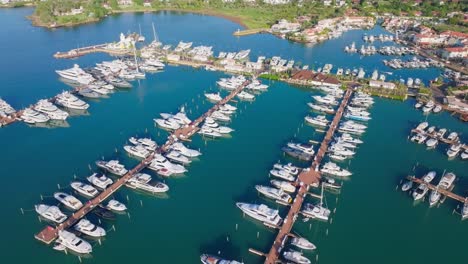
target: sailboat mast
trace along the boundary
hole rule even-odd
[[[154,22],[152,22],[152,27],[153,31],[154,41],[157,42],[156,30],[155,29]]]

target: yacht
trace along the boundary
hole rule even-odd
[[[148,157],[151,153],[145,146],[138,144],[140,145],[126,145],[124,146],[124,150],[131,155],[135,156],[136,157],[144,159]]]
[[[66,108],[80,110],[85,110],[89,108],[89,104],[81,100],[69,92],[64,92],[56,96],[55,101],[57,104]]]
[[[54,194],[54,198],[56,198],[56,199],[67,207],[76,211],[76,210],[80,209],[83,205],[82,202],[73,196],[62,192],[57,192],[55,193]]]
[[[118,160],[102,161],[104,160],[100,161],[96,161],[96,165],[102,169],[107,171],[118,176],[122,176],[126,174],[128,171],[129,170],[125,169],[124,165],[120,164]]]
[[[335,152],[332,152],[334,153],[328,155],[330,159],[334,160],[335,161],[343,161],[349,158],[348,157],[348,156],[341,155],[339,154],[335,154]]]
[[[213,255],[203,254],[200,258],[202,263],[205,264],[243,264],[243,263],[232,260],[225,260]]]
[[[279,214],[278,210],[274,210],[263,204],[255,204],[243,203],[237,202],[236,206],[243,211],[243,212],[251,217],[264,223],[270,224],[276,226],[280,225],[282,221],[282,219],[279,215]]]
[[[157,143],[151,139],[149,138],[141,138],[131,137],[129,140],[129,142],[135,145],[141,145],[145,147],[148,151],[154,151],[157,147]]]
[[[422,199],[427,193],[429,190],[428,186],[425,184],[420,184],[412,194],[414,201]]]
[[[67,216],[61,212],[59,208],[56,206],[51,206],[43,204],[38,204],[40,205],[35,205],[35,209],[38,214],[42,217],[46,219],[55,223],[59,224],[63,222],[67,219]]]
[[[283,170],[294,176],[298,175],[300,171],[298,167],[292,165],[292,163],[284,164],[277,163],[273,165],[273,168],[277,170]]]
[[[79,65],[75,64],[72,68],[64,70],[56,70],[56,73],[66,81],[74,83],[83,85],[87,85],[93,82],[95,80],[94,79],[91,75],[87,73],[82,69],[81,69]]]
[[[154,158],[149,165],[148,168],[157,171],[159,174],[159,171],[164,169],[167,170],[167,171],[169,175],[176,174],[181,174],[185,172],[186,172],[186,170],[184,166],[176,164],[174,164],[169,161],[163,156],[159,154],[156,154]]]
[[[329,105],[333,106],[338,105],[338,103],[333,96],[328,95],[324,96],[314,95],[316,96],[312,96],[313,99],[319,103],[327,105]]]
[[[204,94],[207,99],[214,102],[218,102],[222,100],[222,98],[219,93],[206,93]]]
[[[338,131],[344,133],[348,133],[356,135],[361,135],[366,132],[365,131],[365,130],[352,127],[348,126],[345,126],[341,125],[338,129]]]
[[[291,184],[290,182],[277,180],[271,180],[270,183],[275,187],[281,189],[286,192],[293,193],[296,191],[296,187]]]
[[[173,150],[172,150],[167,154],[165,155],[167,159],[168,159],[174,162],[182,164],[182,165],[186,165],[191,163],[191,159],[190,161],[189,158],[183,155],[179,151]]]
[[[202,127],[198,132],[200,135],[209,137],[216,138],[222,137],[222,134],[218,132],[213,130],[213,129],[205,127]]]
[[[433,182],[432,181],[436,176],[436,172],[434,171],[430,171],[422,177],[422,180],[427,183]]]
[[[427,143],[425,143],[428,148],[432,148],[436,146],[438,144],[438,140],[434,138],[430,138],[430,139],[425,142]]]
[[[292,149],[297,150],[304,153],[308,155],[314,155],[314,153],[313,146],[308,144],[298,143],[289,142],[287,145],[287,147]]]
[[[114,77],[110,77],[106,79],[107,82],[112,85],[119,88],[131,88],[132,86],[132,84],[122,79]]]
[[[57,108],[57,106],[56,106],[47,100],[43,99],[44,100],[39,100],[37,104],[33,107],[34,109],[35,110],[46,115],[51,119],[56,120],[66,120],[68,117],[70,115],[66,112]]]
[[[335,112],[336,111],[332,108],[320,105],[313,104],[311,103],[307,103],[308,106],[312,109],[317,111],[322,112],[329,114],[334,114]]]
[[[301,264],[310,264],[311,262],[308,258],[304,257],[301,252],[296,251],[292,250],[289,250],[285,252],[284,251],[283,256],[286,260],[291,261],[294,263]]]
[[[347,177],[352,175],[352,173],[347,170],[341,168],[336,164],[332,162],[326,162],[322,167],[320,171],[323,173],[341,177]]]
[[[100,94],[88,88],[85,88],[81,89],[77,92],[80,96],[88,98],[92,98],[97,99],[95,98],[100,98],[101,96]]]
[[[458,154],[461,150],[462,144],[458,143],[454,143],[456,144],[452,144],[448,150],[447,153],[446,153],[449,158],[452,158],[458,155]]]
[[[171,119],[154,119],[155,123],[162,128],[170,130],[176,130],[180,128],[181,126],[175,119],[169,118]]]
[[[271,171],[270,169],[270,175],[275,177],[283,179],[289,181],[294,181],[295,179],[296,178],[287,171],[285,170],[272,169]]]
[[[12,114],[16,112],[14,108],[9,104],[5,101],[0,98],[0,116],[4,115],[7,116]]]
[[[302,237],[293,237],[291,240],[291,244],[299,248],[306,250],[315,250],[316,248],[316,246],[312,243],[306,239]]]
[[[81,219],[74,227],[75,230],[91,237],[103,237],[106,235],[106,231],[101,227],[94,224],[88,220],[86,219]]]
[[[462,220],[466,219],[468,216],[468,199],[465,198],[465,200],[462,210]]]
[[[232,111],[233,112],[237,110],[237,107],[231,105],[226,103],[227,104],[221,105],[220,104],[220,108],[221,110],[225,110]]]
[[[192,122],[187,116],[183,107],[182,107],[181,111],[174,115],[167,113],[162,113],[160,114],[163,119],[172,119],[174,120],[181,125],[187,125],[191,123]]]
[[[201,155],[201,152],[198,151],[193,149],[187,148],[184,144],[180,142],[175,142],[170,148],[174,150],[178,151],[183,155],[187,157],[192,158],[197,157]]]
[[[95,173],[88,177],[87,176],[87,180],[96,187],[102,190],[106,189],[109,186],[113,184],[113,183],[112,179],[109,178],[104,175],[100,176],[96,173]]]
[[[447,131],[447,129],[443,128],[439,129],[439,130],[436,134],[437,137],[443,137]]]
[[[438,191],[441,190],[450,190],[453,186],[454,183],[456,179],[456,175],[455,174],[450,172],[442,176],[442,177],[440,181],[436,187],[436,190],[433,190],[430,195],[430,199],[429,202],[431,206],[437,203],[440,199],[442,194]]]
[[[327,149],[335,155],[343,156],[347,157],[351,157],[351,156],[355,155],[355,152],[351,150],[345,148],[338,145],[333,145]]]
[[[433,109],[432,111],[435,113],[437,113],[441,112],[442,108],[440,105],[436,105]]]
[[[58,231],[58,238],[56,242],[57,243],[75,252],[82,254],[88,254],[92,252],[92,246],[86,241],[78,237],[74,234],[65,230],[62,230]]]
[[[119,212],[123,212],[123,211],[127,210],[127,207],[122,203],[114,199],[112,199],[107,203],[106,207],[107,209]]]
[[[243,91],[241,91],[238,95],[237,93],[237,97],[240,99],[245,100],[252,100],[256,97],[255,96],[247,92]]]
[[[413,181],[409,180],[407,181],[403,184],[401,188],[403,192],[405,192],[409,190],[413,187]]]
[[[232,119],[228,116],[224,114],[219,111],[214,111],[216,112],[213,112],[210,116],[212,119],[224,122],[230,122],[231,120]]]
[[[220,126],[213,118],[209,117],[208,116],[205,120],[203,127],[211,128],[211,129],[221,134],[228,134],[234,131],[233,129],[225,126]]]
[[[50,119],[49,117],[35,110],[28,108],[22,112],[22,113],[20,117],[25,123],[33,124],[38,123],[43,123],[49,121]]]
[[[461,155],[460,156],[462,160],[464,160],[468,159],[468,149],[465,149],[465,151],[461,153]]]
[[[329,216],[331,212],[330,211],[330,210],[326,208],[319,204],[314,205],[314,204],[307,203],[303,205],[302,213],[307,217],[318,219],[324,221],[328,221]]]
[[[358,121],[368,121],[372,118],[368,116],[367,116],[354,113],[346,112],[348,113],[345,113],[344,117],[350,119]]]
[[[169,188],[166,184],[159,182],[153,185],[149,184],[151,180],[151,176],[147,174],[139,173],[137,174],[136,174],[131,178],[129,180],[126,184],[128,187],[145,191],[152,193],[162,193],[166,192],[170,189]]]
[[[281,189],[278,189],[266,186],[258,185],[255,186],[255,187],[257,191],[261,193],[267,197],[275,200],[289,204],[292,200],[290,195],[286,193]]]
[[[354,144],[362,144],[363,142],[362,140],[355,138],[353,138],[350,134],[346,133],[343,133],[339,138],[339,140],[346,142],[348,142]]]
[[[452,141],[456,141],[458,138],[458,134],[455,132],[451,132],[447,137],[448,140]]]
[[[313,125],[324,127],[326,127],[329,123],[330,121],[326,119],[326,117],[322,115],[318,115],[320,116],[313,117],[307,116],[305,117],[305,121],[310,124]]]
[[[94,197],[99,193],[97,189],[90,185],[80,182],[72,182],[71,185],[72,188],[78,193],[88,198],[92,198]]]
[[[419,124],[418,125],[416,128],[416,130],[425,130],[429,125],[429,123],[427,122],[423,122]]]

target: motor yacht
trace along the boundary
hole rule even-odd
[[[237,110],[237,107],[233,106],[229,104],[223,104],[225,105],[220,105],[220,109],[223,110],[223,109],[226,110],[234,112]]]
[[[160,127],[169,130],[176,130],[180,128],[181,126],[175,119],[169,118],[171,119],[154,119],[155,123]]]
[[[176,164],[174,164],[169,161],[163,156],[159,154],[156,154],[155,157],[149,165],[148,168],[156,171],[159,173],[160,170],[163,170],[163,172],[167,172],[169,175],[176,174],[181,174],[186,172],[187,171],[184,166]]]
[[[355,152],[351,150],[345,148],[338,145],[331,145],[328,150],[333,153],[333,154],[338,155],[349,157],[355,155]]]
[[[436,105],[432,110],[434,113],[438,113],[442,111],[442,107],[440,105]]]
[[[157,143],[151,139],[149,138],[141,138],[131,137],[129,140],[129,142],[135,145],[141,145],[145,147],[148,151],[154,151],[157,147]]]
[[[7,116],[12,114],[16,112],[14,108],[9,104],[5,101],[0,98],[0,116]]]
[[[225,126],[220,126],[213,118],[209,117],[208,116],[205,120],[203,127],[211,128],[213,130],[221,134],[228,134],[234,131],[233,129]]]
[[[296,176],[299,174],[300,170],[298,167],[292,165],[292,163],[284,164],[277,163],[273,165],[273,168],[277,170],[283,170],[294,176]]]
[[[343,161],[349,158],[349,156],[347,156],[336,154],[332,153],[334,154],[330,154],[327,156],[331,159],[335,161]]]
[[[429,202],[431,206],[435,205],[440,199],[442,195],[439,191],[440,190],[450,190],[453,186],[454,183],[456,179],[456,175],[453,173],[449,172],[449,173],[443,175],[440,181],[436,187],[436,190],[432,190],[430,196]]]
[[[323,112],[327,114],[334,114],[335,112],[336,111],[332,108],[320,105],[313,104],[311,103],[307,103],[308,106],[312,109],[316,111]]]
[[[419,124],[416,128],[416,130],[425,130],[429,125],[429,123],[427,122],[423,122]]]
[[[88,177],[87,176],[87,180],[96,187],[102,190],[106,189],[109,186],[113,184],[113,183],[112,179],[109,178],[104,175],[99,176],[99,174],[95,173]]]
[[[216,112],[213,112],[210,116],[212,119],[224,122],[230,122],[231,120],[232,119],[228,116],[224,114],[219,111],[214,111]]]
[[[59,202],[63,204],[67,207],[76,211],[76,210],[80,209],[83,205],[82,202],[73,196],[62,192],[58,192],[54,193],[54,198],[58,200]]]
[[[316,246],[312,243],[306,239],[302,237],[293,237],[291,240],[291,244],[299,248],[306,250],[315,250],[316,248]]]
[[[254,95],[244,91],[241,91],[238,95],[237,93],[237,97],[242,100],[252,100],[256,97]]]
[[[159,182],[153,185],[149,183],[151,180],[151,176],[147,174],[141,173],[137,173],[139,174],[136,174],[131,178],[129,180],[126,184],[129,188],[137,189],[152,193],[162,193],[166,192],[170,189],[169,188],[166,184]]]
[[[187,148],[184,144],[180,142],[177,142],[170,146],[171,149],[178,151],[183,155],[187,157],[192,158],[197,157],[201,155],[201,152],[193,149]]]
[[[270,183],[275,187],[281,189],[286,192],[292,193],[296,191],[296,187],[291,184],[290,182],[277,180],[271,180]]]
[[[301,264],[310,264],[311,262],[308,258],[304,257],[301,252],[296,251],[292,250],[289,250],[285,252],[284,251],[283,256],[286,260],[291,261],[294,263]]]
[[[413,187],[413,181],[407,180],[409,181],[407,181],[403,184],[401,188],[403,192],[405,192],[409,190]]]
[[[277,210],[272,209],[267,206],[263,204],[255,204],[243,203],[237,202],[236,206],[243,211],[243,212],[251,217],[264,223],[270,224],[276,226],[281,224],[282,220],[282,219],[279,215],[279,211]]]
[[[92,198],[96,196],[99,193],[97,189],[90,185],[80,182],[72,182],[71,185],[72,188],[78,193],[82,195],[87,198]]]
[[[107,209],[112,210],[118,212],[122,212],[128,209],[127,208],[124,203],[122,203],[114,199],[110,199],[106,206]]]
[[[202,127],[198,132],[200,135],[214,138],[218,138],[223,136],[222,134],[210,128],[204,127]]]
[[[465,149],[465,151],[461,153],[461,155],[460,156],[462,160],[464,160],[468,159],[468,149]]]
[[[338,105],[338,103],[335,99],[335,97],[329,95],[323,96],[316,95],[311,97],[317,102],[322,104],[334,106]]]
[[[292,200],[290,195],[286,193],[281,189],[278,189],[266,186],[258,185],[255,186],[255,187],[257,191],[269,198],[282,202],[289,204]]]
[[[55,97],[55,102],[59,105],[66,108],[80,110],[85,110],[89,108],[89,104],[81,100],[69,92],[63,92]]]
[[[336,164],[332,162],[326,162],[322,167],[320,171],[323,173],[324,173],[335,176],[343,177],[347,177],[352,175],[352,173],[347,170],[341,168]]]
[[[91,75],[87,73],[82,69],[81,69],[79,65],[75,64],[72,68],[63,70],[56,70],[56,73],[66,81],[69,82],[76,84],[86,85],[91,83],[95,80]]]
[[[295,177],[289,173],[290,172],[283,170],[273,169],[269,171],[270,175],[275,177],[283,179],[289,181],[294,181],[295,179]]]
[[[363,115],[360,115],[356,113],[352,113],[349,112],[345,113],[344,117],[352,120],[361,121],[368,121],[372,118],[371,117]]]
[[[187,157],[183,155],[179,151],[175,150],[172,150],[164,156],[168,159],[176,163],[179,163],[183,165],[187,165],[191,163],[191,160]]]
[[[58,231],[58,238],[56,242],[57,243],[71,250],[80,254],[88,254],[92,252],[92,246],[86,241],[78,237],[74,234],[65,230],[62,230]]]
[[[465,199],[465,201],[463,205],[462,212],[461,211],[462,215],[462,220],[466,219],[467,217],[468,219],[468,199]]]
[[[101,96],[100,94],[88,88],[82,88],[84,89],[80,89],[77,93],[79,95],[86,98],[90,98],[94,99],[102,97]]]
[[[42,99],[43,100],[39,100],[33,108],[37,111],[46,115],[50,118],[48,119],[57,120],[65,120],[68,118],[69,114],[66,112],[60,109],[48,100]]]
[[[202,263],[205,264],[243,264],[243,263],[232,260],[226,260],[213,255],[203,254],[200,258]]]
[[[428,193],[429,189],[427,185],[425,184],[420,184],[412,194],[414,200],[416,201],[421,199]]]
[[[427,183],[431,183],[432,181],[436,176],[436,172],[434,171],[430,171],[422,177],[422,180]]]
[[[354,144],[362,144],[363,142],[362,140],[355,138],[353,138],[350,134],[346,133],[343,133],[339,138],[339,140],[346,142],[348,142]]]
[[[61,211],[57,206],[51,206],[43,204],[38,204],[40,205],[35,205],[35,209],[38,214],[45,219],[58,224],[64,222],[67,218],[67,216],[63,213]]]
[[[290,142],[287,145],[287,147],[300,151],[308,155],[314,155],[315,152],[312,145],[300,143],[296,143]]]
[[[181,125],[187,125],[191,123],[192,122],[187,116],[183,107],[182,108],[177,114],[162,113],[160,114],[163,119],[172,119],[174,120]]]
[[[86,219],[81,219],[74,227],[75,230],[91,237],[103,237],[106,235],[106,231],[101,227],[94,224],[90,221]]]
[[[102,161],[96,161],[96,165],[102,169],[118,176],[122,176],[126,174],[129,171],[123,166],[125,165],[120,164],[118,160],[114,160],[106,161],[100,160]]]
[[[125,151],[131,155],[139,158],[144,159],[148,157],[151,153],[145,146],[141,145],[125,145],[124,148]]]
[[[29,124],[42,123],[49,121],[50,119],[48,116],[41,113],[35,110],[28,108],[21,113],[20,119]]]
[[[456,141],[458,138],[458,133],[454,132],[451,132],[447,137],[448,140],[452,141]]]
[[[222,98],[219,93],[206,93],[204,94],[207,99],[214,102],[218,102],[222,100]]]
[[[313,205],[315,204],[305,203],[302,209],[302,213],[307,217],[313,218],[314,219],[318,219],[324,221],[328,221],[329,216],[331,212],[330,211],[330,210],[326,208],[319,204]]]
[[[305,117],[305,121],[310,124],[312,125],[321,126],[319,127],[324,127],[328,126],[328,125],[330,121],[326,119],[326,117],[322,115],[320,115],[315,117],[307,116]]]
[[[462,144],[458,143],[454,143],[456,144],[452,144],[449,149],[448,149],[446,153],[449,158],[453,158],[458,155],[461,150]]]

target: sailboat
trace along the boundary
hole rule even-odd
[[[139,68],[139,66],[136,54],[136,48],[134,48],[134,57],[136,68],[134,72],[131,73],[136,77],[134,78],[143,79],[146,77],[145,73],[140,71]]]
[[[314,204],[306,203],[302,209],[302,213],[307,217],[314,218],[325,221],[328,221],[331,211],[327,208],[323,206],[324,189],[324,185],[322,183],[321,190],[320,203],[318,204]]]
[[[139,33],[138,42],[144,42],[145,40],[145,38],[142,34],[141,30],[141,26],[139,23]]]

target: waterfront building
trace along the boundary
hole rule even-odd
[[[370,80],[369,82],[369,86],[373,88],[382,88],[389,89],[393,89],[397,86],[395,84],[391,82],[387,82],[375,80]]]
[[[468,47],[466,46],[462,47],[452,47],[444,48],[441,55],[442,57],[442,58],[450,60],[451,59],[463,58],[467,58],[468,56]]]

